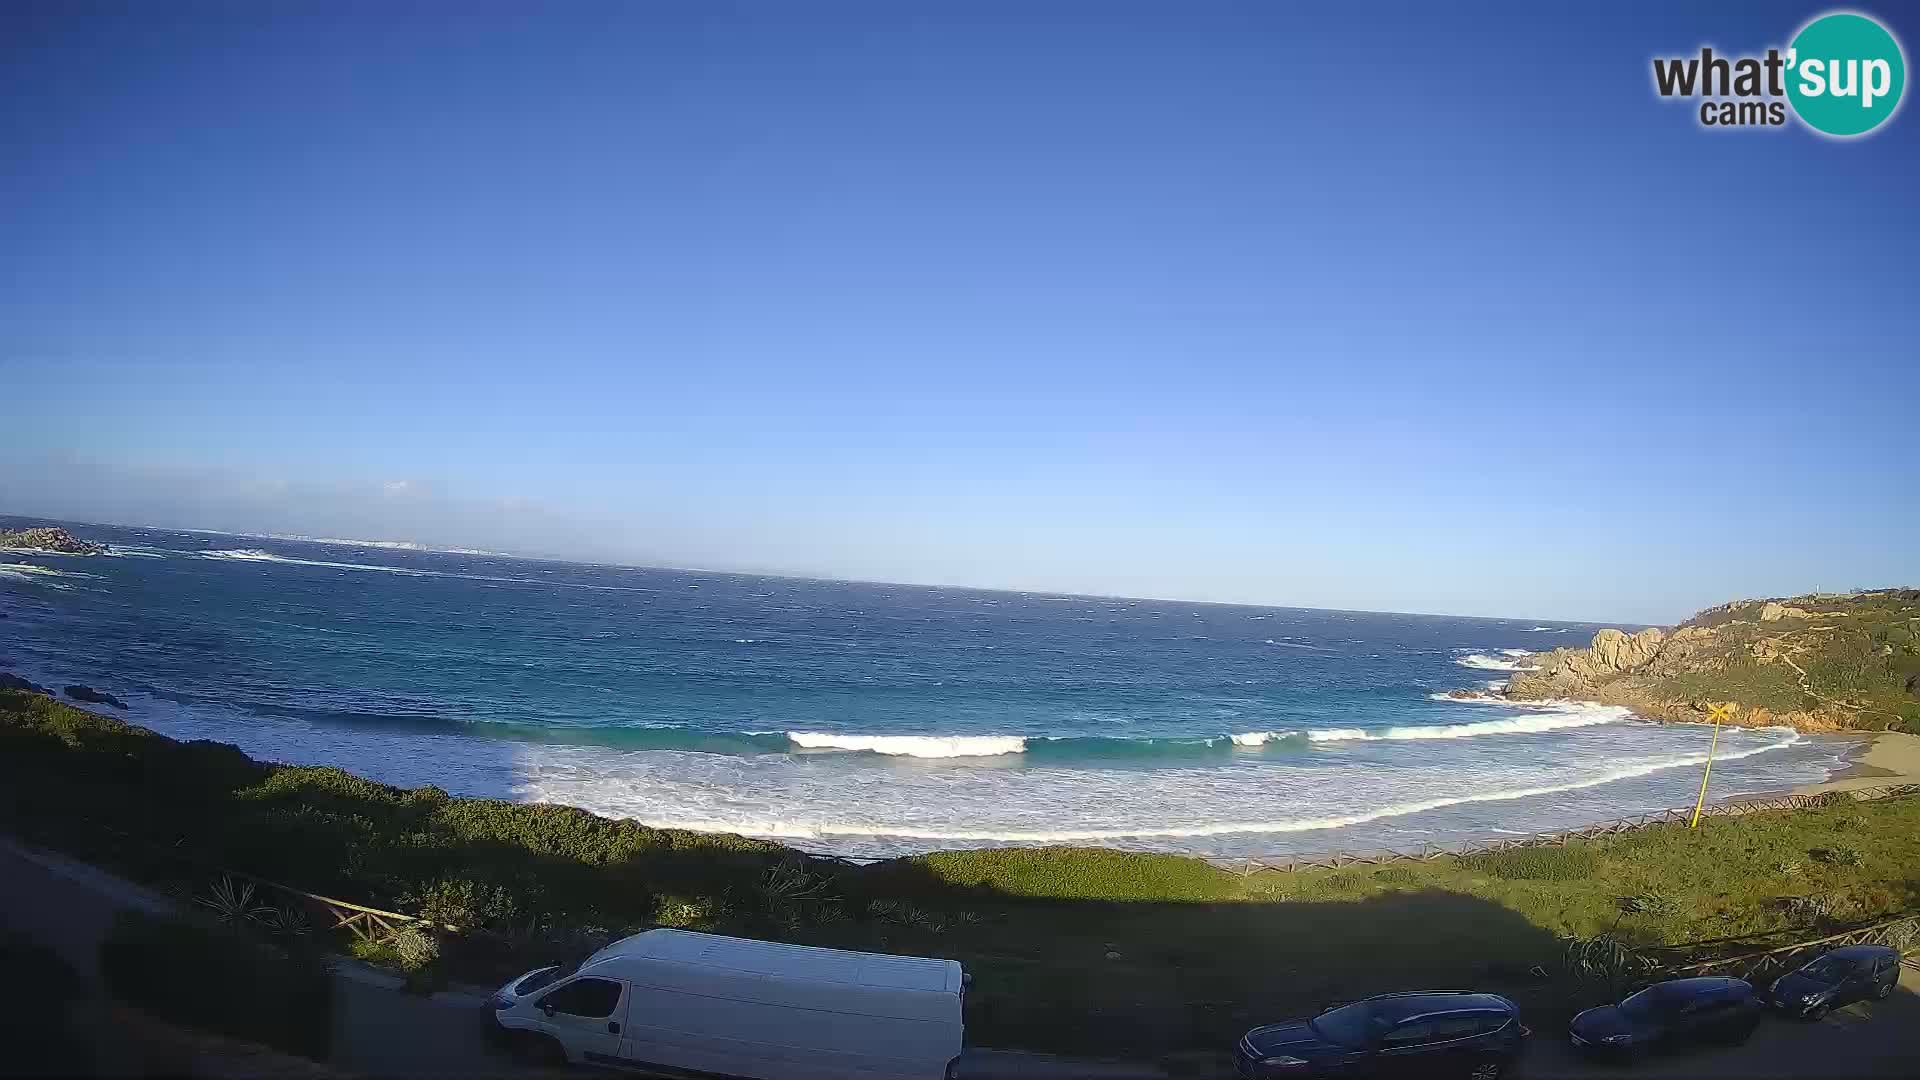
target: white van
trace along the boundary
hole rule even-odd
[[[523,1042],[556,1043],[569,1061],[666,1074],[763,1080],[946,1080],[961,1049],[965,976],[957,961],[842,951],[657,928],[622,939],[598,951],[569,974],[553,967],[531,972],[506,985],[488,1001],[493,1025]]]

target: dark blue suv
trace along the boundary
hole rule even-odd
[[[1522,1025],[1515,1003],[1499,995],[1462,991],[1422,991],[1382,995],[1332,1008],[1310,1019],[1269,1025],[1249,1031],[1236,1046],[1236,1066],[1240,1076],[1257,1080],[1298,1077],[1469,1077],[1475,1080],[1492,1080],[1508,1071],[1530,1031]]]

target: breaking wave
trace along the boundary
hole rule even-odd
[[[842,836],[894,838],[925,841],[1042,844],[1127,840],[1141,838],[1189,838],[1301,832],[1348,827],[1387,818],[1421,813],[1464,804],[1507,801],[1598,787],[1667,770],[1702,764],[1708,757],[1704,752],[1649,760],[1563,783],[1521,787],[1386,805],[1345,815],[1261,821],[1231,822],[1185,827],[1155,827],[1068,830],[940,830],[875,824],[721,820],[677,821],[662,824],[704,831],[728,832],[787,839],[815,839]],[[1736,760],[1791,747],[1801,740],[1796,733],[1776,742],[1747,750],[1715,755],[1716,762]]]
[[[1521,672],[1538,670],[1537,666],[1520,663],[1519,657],[1530,655],[1524,651],[1516,650],[1517,655],[1494,656],[1481,653],[1472,653],[1456,658],[1454,662],[1461,666],[1475,669],[1514,672]]]
[[[58,589],[71,588],[63,579],[91,579],[93,575],[41,566],[29,563],[0,563],[0,580],[9,580],[42,585]]]
[[[651,592],[642,588],[563,581],[540,578],[528,578],[421,569],[380,564],[355,563],[305,559],[282,555],[260,549],[223,549],[200,552],[200,557],[209,559],[388,573],[397,575],[424,578],[448,578],[474,581],[612,592]],[[554,573],[550,569],[541,573]]]
[[[1025,752],[1027,739],[1016,736],[958,736],[952,737],[839,735],[810,732],[788,732],[787,737],[794,745],[804,749],[825,749],[869,752],[887,755],[932,758],[989,757]]]

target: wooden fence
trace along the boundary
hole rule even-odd
[[[1765,985],[1781,974],[1794,968],[1831,949],[1860,944],[1885,944],[1905,953],[1920,941],[1920,915],[1910,915],[1815,939],[1796,942],[1765,950],[1686,963],[1670,963],[1667,958],[1686,949],[1684,945],[1642,952],[1649,981],[1705,975],[1733,975],[1756,985]]]
[[[308,915],[332,920],[324,925],[329,930],[346,929],[361,940],[378,944],[390,942],[403,928],[460,933],[462,928],[451,924],[438,924],[424,918],[385,910],[311,893],[237,871],[221,870],[223,877],[248,882],[282,898],[284,904]]]
[[[1212,864],[1247,877],[1264,872],[1289,872],[1308,869],[1424,862],[1533,847],[1564,846],[1576,840],[1591,840],[1656,826],[1688,823],[1693,813],[1692,806],[1655,811],[1566,830],[1435,845],[1429,844],[1412,849],[1381,849],[1208,859]],[[1839,800],[1866,801],[1920,795],[1920,785],[1892,785],[1804,795],[1788,795],[1714,804],[1703,809],[1701,817],[1724,817],[1825,806]]]
[[[308,892],[239,870],[233,870],[179,846],[164,846],[103,822],[69,818],[66,825],[85,824],[123,848],[129,844],[147,858],[155,857],[176,870],[191,870],[196,878],[208,883],[191,896],[197,905],[215,910],[223,916],[261,920],[280,919],[282,910],[296,912],[309,926],[331,931],[344,928],[361,940],[377,943],[389,943],[402,928],[413,928],[460,933],[461,927]]]

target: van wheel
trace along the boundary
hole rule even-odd
[[[1877,1000],[1884,1000],[1892,995],[1894,988],[1894,984],[1888,984],[1877,987],[1874,995]]]
[[[1503,1073],[1503,1067],[1501,1062],[1494,1060],[1478,1063],[1469,1074],[1469,1080],[1497,1080]]]
[[[1822,1004],[1809,1009],[1804,1013],[1807,1020],[1816,1022],[1821,1020],[1826,1016],[1829,1011],[1829,1006]]]
[[[521,1031],[512,1046],[514,1057],[525,1064],[537,1066],[562,1066],[567,1064],[567,1056],[558,1041],[547,1035]]]

